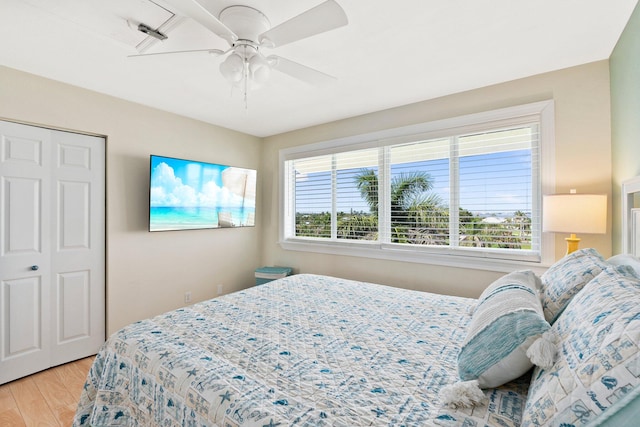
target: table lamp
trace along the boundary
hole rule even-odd
[[[580,238],[576,237],[576,233],[595,234],[606,234],[607,196],[600,194],[576,194],[574,189],[571,194],[559,194],[543,196],[543,232],[569,233],[571,237],[565,238],[567,245],[567,255],[578,249]]]

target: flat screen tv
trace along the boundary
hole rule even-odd
[[[150,160],[149,221],[149,231],[160,231],[240,227],[250,227],[255,225],[256,175],[256,170],[235,167],[198,161],[151,155]]]

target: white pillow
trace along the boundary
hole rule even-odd
[[[480,388],[489,388],[496,387],[519,377],[529,370],[534,364],[527,353],[531,345],[550,329],[549,323],[545,320],[538,294],[539,280],[532,271],[518,271],[509,274],[492,283],[481,295],[472,317],[465,340],[462,345],[458,358],[458,372],[463,381],[477,380]],[[552,345],[546,349],[547,353],[541,357],[547,360],[544,364],[552,363],[554,349]],[[552,338],[546,335],[547,342]]]

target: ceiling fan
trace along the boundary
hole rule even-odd
[[[130,56],[141,56],[196,52],[206,52],[218,56],[227,56],[220,65],[220,73],[233,85],[243,88],[246,102],[247,90],[258,86],[268,80],[271,69],[276,70],[313,85],[323,85],[336,79],[322,72],[276,55],[265,55],[262,49],[278,47],[346,25],[348,21],[345,12],[335,0],[328,0],[274,27],[263,13],[252,7],[241,5],[230,6],[222,10],[217,17],[195,0],[164,0],[173,7],[175,12],[197,22],[226,41],[230,46],[228,50],[210,49],[139,54]],[[141,23],[137,29],[159,39],[167,36]]]

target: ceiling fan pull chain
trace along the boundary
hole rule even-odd
[[[244,45],[244,52],[243,59],[244,65],[243,69],[244,77],[243,81],[244,87],[244,101],[245,111],[248,111],[248,91],[249,69],[249,62],[247,57],[247,53],[246,51],[247,47],[248,46]]]

